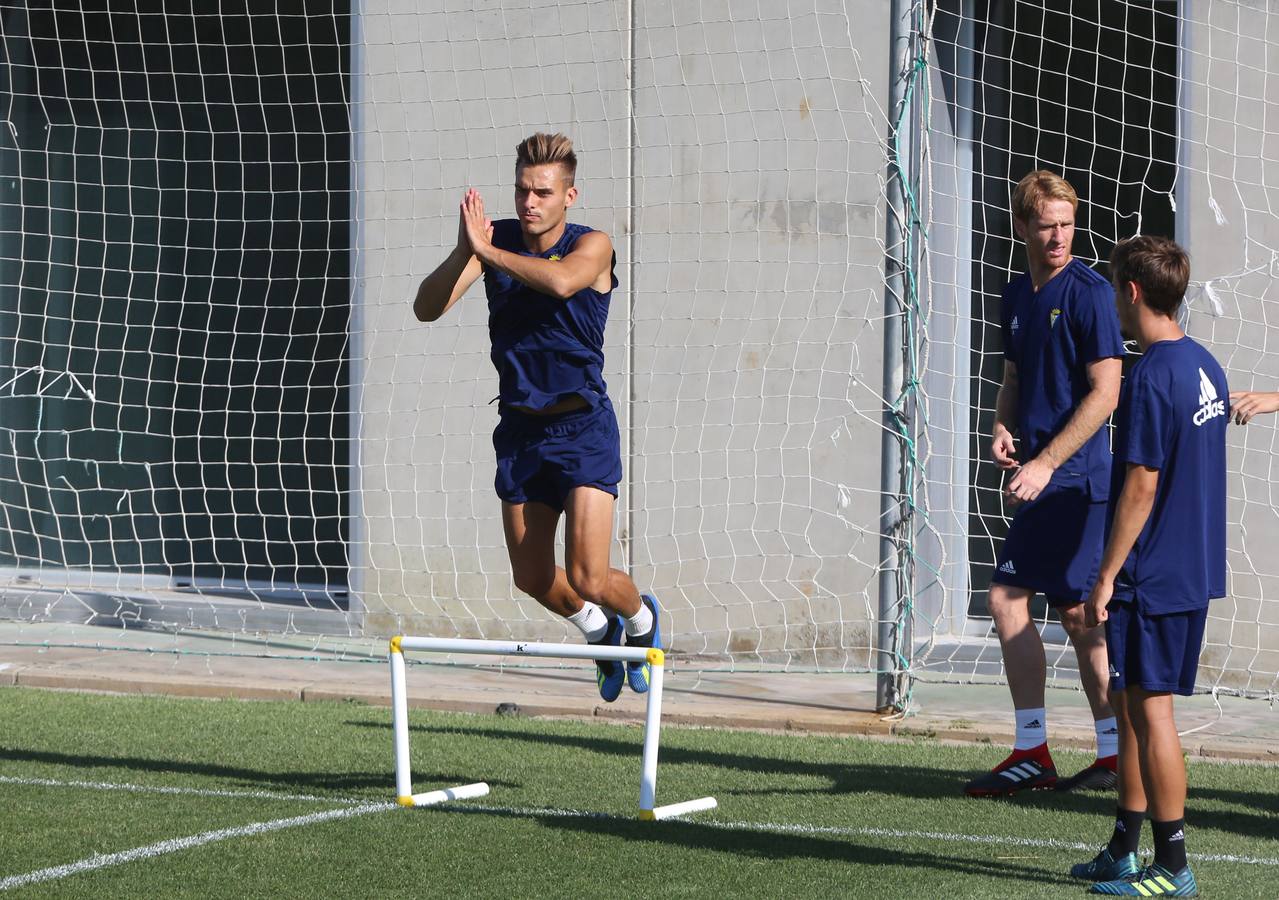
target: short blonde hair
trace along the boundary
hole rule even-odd
[[[577,160],[571,139],[562,133],[548,134],[538,132],[524,139],[516,148],[517,159],[516,168],[554,164],[558,164],[564,167],[568,184],[573,186],[576,170]]]
[[[1048,170],[1036,170],[1023,177],[1014,190],[1011,201],[1011,212],[1015,219],[1026,223],[1038,215],[1044,203],[1051,200],[1063,200],[1069,202],[1077,211],[1078,199],[1076,191],[1064,178]]]

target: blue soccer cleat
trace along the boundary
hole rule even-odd
[[[661,649],[659,615],[659,608],[656,598],[650,594],[643,594],[640,601],[648,606],[653,616],[653,626],[646,634],[635,636],[627,635],[625,644],[629,647],[653,647]],[[645,693],[649,690],[651,674],[651,664],[646,661],[641,663],[631,662],[626,663],[626,675],[629,686],[636,693]]]
[[[1162,897],[1197,897],[1199,893],[1193,873],[1188,865],[1175,874],[1157,864],[1153,864],[1126,878],[1095,883],[1089,889],[1090,893],[1119,896]]]
[[[1074,877],[1096,882],[1104,882],[1129,879],[1141,870],[1140,861],[1135,853],[1129,853],[1117,859],[1110,852],[1108,847],[1104,847],[1090,862],[1073,865],[1069,873]]]
[[[596,660],[597,672],[597,683],[601,698],[607,702],[614,702],[621,693],[625,676],[622,663],[616,660]],[[617,647],[621,646],[624,629],[621,619],[615,615],[610,615],[608,627],[604,635],[597,641],[587,642],[593,645]]]

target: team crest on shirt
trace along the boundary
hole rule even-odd
[[[1055,324],[1055,323],[1061,314],[1061,309],[1057,308],[1053,308],[1050,313],[1050,330]]]
[[[1200,426],[1211,419],[1226,414],[1225,401],[1219,398],[1216,390],[1211,381],[1202,368],[1199,368],[1200,388],[1198,400],[1199,407],[1193,418],[1194,425]]]
[[[560,254],[556,253],[547,258],[551,261],[559,261],[561,258]]]

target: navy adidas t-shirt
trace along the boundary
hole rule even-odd
[[[588,286],[564,300],[537,291],[497,269],[484,266],[484,283],[488,301],[491,359],[499,375],[499,399],[503,403],[541,410],[573,395],[583,396],[593,408],[607,402],[607,388],[602,372],[604,360],[603,342],[612,290],[601,294]],[[525,247],[518,219],[494,221],[492,239],[494,246],[510,252],[556,260],[570,253],[580,236],[591,231],[589,227],[568,222],[559,241],[545,252],[536,255]],[[612,289],[618,285],[615,273],[611,277]]]
[[[1111,284],[1076,258],[1037,291],[1028,272],[1010,282],[1004,289],[1001,312],[1004,358],[1016,365],[1019,385],[1018,428],[1021,445],[1018,457],[1023,463],[1035,458],[1062,429],[1091,388],[1086,365],[1101,359],[1122,357],[1124,351]],[[1085,488],[1093,500],[1105,500],[1108,496],[1111,454],[1106,429],[1102,428],[1052,474],[1052,485]]]
[[[1131,371],[1123,389],[1117,415],[1114,476],[1112,484],[1108,536],[1129,462],[1160,470],[1152,511],[1117,579],[1116,599],[1127,600],[1133,595],[1141,612],[1152,615],[1206,608],[1210,599],[1226,596],[1226,433],[1228,422],[1228,388],[1224,372],[1210,353],[1189,337],[1152,344]]]

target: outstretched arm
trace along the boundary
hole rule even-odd
[[[1259,414],[1279,412],[1279,392],[1236,391],[1230,393],[1231,407],[1230,412],[1237,424],[1246,424],[1255,416]]]
[[[473,191],[464,203],[463,218],[467,234],[475,254],[482,262],[503,272],[538,292],[564,299],[593,284],[611,265],[613,252],[611,242],[606,234],[596,231],[586,233],[577,240],[571,253],[555,261],[508,252],[493,246],[491,239],[492,227],[488,226],[486,235],[484,225],[488,221],[485,217],[482,198]]]
[[[1089,363],[1087,367],[1090,389],[1062,429],[1040,452],[1036,457],[1025,464],[1009,484],[1008,491],[1022,501],[1034,500],[1051,479],[1053,472],[1083,446],[1102,426],[1117,406],[1121,379],[1122,364],[1119,358],[1102,358]]]
[[[477,194],[472,188],[463,200],[459,216],[458,243],[447,258],[429,275],[420,283],[414,302],[414,312],[419,321],[428,322],[436,321],[456,303],[482,274],[482,265],[478,257],[474,254],[465,219],[465,209],[468,198]],[[491,243],[492,222],[484,222],[481,227],[481,231]]]

